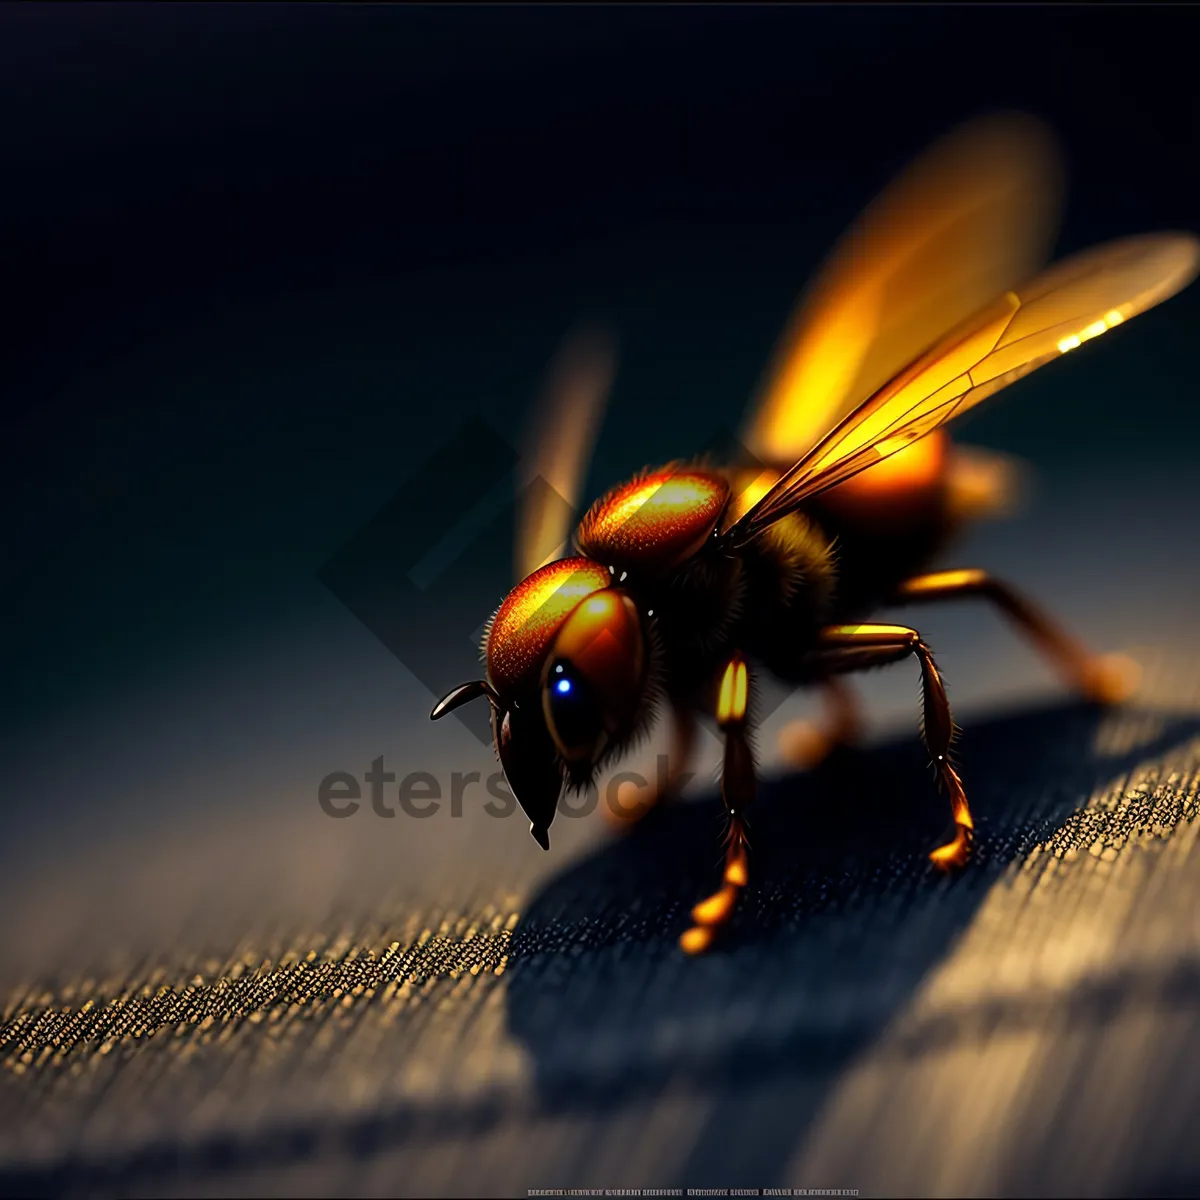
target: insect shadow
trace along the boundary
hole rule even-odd
[[[977,846],[973,861],[957,879],[940,877],[926,859],[947,825],[946,801],[936,793],[925,753],[914,738],[862,752],[840,752],[815,772],[764,782],[751,816],[752,886],[714,953],[687,959],[677,947],[692,904],[715,888],[722,867],[713,853],[722,807],[718,796],[658,808],[628,834],[566,870],[537,894],[513,937],[507,1025],[532,1058],[539,1103],[550,1109],[600,1113],[681,1085],[712,1100],[703,1128],[679,1131],[694,1144],[679,1179],[778,1179],[841,1072],[878,1036],[955,944],[1000,873],[1068,825],[1094,791],[1200,732],[1200,717],[1128,711],[1115,719],[1138,723],[1151,734],[1128,752],[1107,755],[1096,747],[1104,713],[1079,703],[983,720],[965,729],[959,759],[977,818]]]

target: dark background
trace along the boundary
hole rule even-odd
[[[144,942],[187,964],[202,945],[223,963],[255,920],[314,921],[294,945],[335,944],[326,915],[333,896],[375,913],[386,880],[403,891],[379,945],[435,911],[534,910],[534,940],[567,926],[615,929],[588,873],[553,878],[586,843],[581,821],[557,823],[555,857],[541,855],[518,822],[327,820],[315,805],[317,781],[386,754],[388,769],[489,768],[492,755],[451,722],[427,725],[432,695],[320,582],[321,569],[476,414],[513,443],[560,337],[582,317],[607,320],[621,336],[621,369],[591,473],[590,494],[648,462],[686,454],[738,421],[792,303],[834,239],[899,168],[959,120],[1002,107],[1044,117],[1061,138],[1070,186],[1059,253],[1137,231],[1200,227],[1200,95],[1195,84],[1196,9],[1181,7],[464,7],[8,5],[0,7],[0,277],[8,294],[0,334],[4,728],[2,976],[59,980]],[[963,553],[1039,593],[1088,640],[1108,648],[1151,645],[1177,669],[1159,702],[1195,705],[1199,418],[1194,387],[1200,288],[1194,288],[968,417],[965,437],[1032,461],[1040,484],[1029,512]],[[1074,717],[1045,725],[1035,712],[979,735],[982,759],[1019,780],[985,790],[980,827],[999,820],[1008,792],[1052,798],[1042,824],[1056,829],[1099,777]],[[1057,685],[988,613],[929,618],[960,715]],[[499,599],[509,555],[503,528],[477,544],[418,632],[452,684],[476,670],[471,636]],[[796,1128],[757,1158],[754,1113],[800,1112],[788,1082],[780,1098],[725,1095],[687,1185],[775,1184]],[[869,886],[831,940],[772,942],[736,981],[711,964],[715,998],[734,994],[761,1016],[764,962],[785,961],[798,1014],[826,1000],[809,972],[810,952],[837,957],[879,910]],[[927,938],[899,901],[900,972],[849,1044],[857,1054],[941,960],[987,890],[982,883]],[[680,861],[640,865],[680,884],[645,945],[656,1020],[676,1017],[673,936],[698,882]],[[519,1006],[507,1019],[551,1074],[578,1053],[590,1027],[572,1007],[548,1052]],[[50,1118],[27,1117],[55,1147],[84,1145],[89,1100],[77,1091]],[[768,1164],[768,1178],[714,1179],[726,1119],[743,1121],[740,1164]],[[171,1136],[201,1107],[164,1074],[156,1115]],[[893,711],[913,731],[913,678],[896,672]],[[342,1096],[333,1059],[314,1076],[314,1104]],[[545,990],[544,964],[512,978],[517,999]],[[1195,1174],[1173,1160],[1146,1168],[1156,1187]],[[589,999],[619,964],[571,975]],[[437,527],[438,488],[428,486],[413,521]],[[938,832],[936,812],[905,852],[917,862]],[[520,1186],[593,1185],[584,1168]],[[1061,1191],[1077,1186],[1083,1152],[1062,1158]],[[869,973],[888,947],[868,940],[855,966]],[[528,899],[543,882],[574,912]],[[1053,778],[1038,765],[1054,751],[1074,764]],[[464,1053],[452,1037],[436,1061],[457,1070]],[[394,1191],[395,1162],[365,1189]],[[632,990],[612,1011],[645,1018]],[[1043,835],[1040,824],[1009,839],[1020,850]],[[114,1099],[121,1139],[140,1138]],[[152,1109],[129,1073],[127,1103]],[[501,1131],[527,1157],[550,1151]],[[337,1176],[312,1176],[304,1188],[341,1188]],[[690,824],[688,854],[708,843]]]
[[[597,487],[653,458],[677,456],[738,417],[791,303],[826,249],[872,194],[924,144],[960,119],[994,107],[1017,107],[1048,119],[1066,148],[1070,193],[1060,251],[1135,231],[1200,224],[1193,11],[1188,8],[716,7],[6,6],[0,12],[0,259],[8,301],[3,333],[5,547],[5,699],[21,722],[110,690],[140,670],[285,614],[306,579],[472,411],[515,429],[559,336],[581,315],[610,319],[623,339],[622,372],[593,472]],[[1037,377],[972,422],[970,435],[1054,470],[1170,447],[1189,471],[1199,423],[1190,351],[1200,303],[1194,290],[1053,377]]]

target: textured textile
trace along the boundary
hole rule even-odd
[[[713,798],[656,812],[633,834],[591,850],[517,906],[497,901],[471,911],[343,909],[318,928],[261,927],[210,953],[202,919],[180,934],[173,951],[96,974],[73,967],[9,990],[0,1035],[0,1186],[16,1193],[523,1195],[529,1187],[842,1187],[868,1194],[1194,1194],[1200,1175],[1194,1128],[1200,1039],[1199,715],[1193,706],[1102,714],[1067,703],[968,725],[961,744],[981,836],[975,864],[953,882],[934,875],[923,857],[946,823],[916,739],[837,757],[812,776],[767,785],[752,824],[755,884],[717,954],[689,961],[674,949],[689,906],[715,882],[719,811]]]

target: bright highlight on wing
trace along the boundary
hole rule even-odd
[[[1125,318],[1119,310],[1113,309],[1102,318],[1091,324],[1077,334],[1070,335],[1058,342],[1057,347],[1060,353],[1064,353],[1079,346],[1082,342],[1090,339],[1121,323]]]
[[[746,540],[815,496],[909,445],[1031,371],[1170,297],[1190,283],[1200,268],[1200,240],[1186,233],[1139,236],[1106,244],[1058,263],[1018,292],[1009,291],[951,333],[886,384],[807,453],[728,531],[740,541]]]
[[[550,370],[546,386],[531,426],[533,435],[522,459],[514,564],[516,580],[522,580],[557,557],[572,533],[590,454],[615,373],[615,342],[601,329],[580,329],[566,340]]]
[[[1056,149],[1048,131],[1033,118],[1001,114],[972,121],[938,142],[885,190],[841,240],[793,316],[745,436],[747,448],[763,463],[794,463],[845,416],[937,340],[997,296],[1033,276],[1045,262],[1057,227],[1062,177]]]

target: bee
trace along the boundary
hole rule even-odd
[[[574,345],[559,371],[529,470],[550,485],[527,502],[518,534],[518,582],[485,628],[486,677],[451,690],[432,711],[434,721],[477,697],[490,702],[495,748],[508,782],[544,849],[563,788],[582,790],[650,728],[660,704],[672,713],[677,745],[671,777],[685,765],[699,719],[713,720],[724,742],[721,790],[727,816],[723,886],[696,905],[680,943],[689,954],[708,950],[750,879],[746,817],[757,788],[751,735],[756,682],[765,672],[789,686],[821,689],[832,713],[826,729],[809,742],[809,762],[849,735],[856,723],[845,675],[914,658],[920,671],[924,742],[949,803],[954,834],[929,855],[939,869],[963,867],[972,849],[974,824],[964,784],[951,754],[956,731],[939,666],[917,628],[871,620],[879,608],[982,597],[1013,621],[1076,690],[1098,703],[1120,702],[1133,687],[1134,665],[1116,656],[1094,656],[1037,606],[983,568],[930,569],[966,522],[1003,511],[1013,478],[1005,460],[952,444],[944,427],[995,392],[1180,291],[1200,269],[1200,241],[1188,233],[1158,233],[1109,242],[1043,269],[1056,223],[1061,174],[1051,134],[1031,117],[1004,115],[978,118],[941,139],[885,190],[841,240],[797,308],[745,428],[745,453],[731,464],[687,459],[644,471],[598,498],[575,529],[574,552],[556,559],[570,529],[552,514],[573,507],[612,373],[611,349],[595,339]]]

